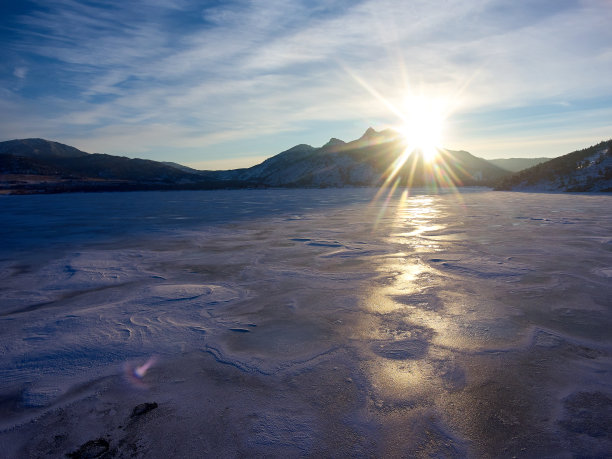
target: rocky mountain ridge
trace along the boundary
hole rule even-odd
[[[371,127],[359,139],[349,142],[333,138],[320,148],[302,144],[285,151],[251,168],[224,172],[222,176],[239,180],[256,181],[267,186],[326,187],[355,186],[379,186],[389,179],[398,180],[400,185],[409,186],[490,185],[509,173],[481,158],[476,157],[464,151],[440,150],[438,160],[428,163],[419,152],[406,152],[406,143],[398,133],[392,130],[376,131]]]
[[[319,148],[304,144],[297,145],[249,168],[221,171],[200,171],[175,163],[136,159],[98,153],[90,154],[67,145],[42,139],[25,139],[0,142],[0,192],[11,193],[169,189],[201,189],[267,187],[328,187],[393,185],[419,187],[427,186],[435,188],[453,186],[496,186],[500,189],[540,188],[544,190],[597,191],[612,187],[603,183],[592,187],[591,182],[606,178],[610,173],[609,144],[603,143],[586,152],[577,152],[542,163],[513,175],[490,161],[476,157],[467,152],[440,149],[436,158],[430,162],[418,151],[407,151],[405,140],[394,130],[377,131],[369,127],[359,139],[348,142],[333,138]],[[575,177],[561,178],[565,174],[576,171]],[[521,158],[526,164],[535,159]]]
[[[43,192],[154,189],[196,189],[262,187],[315,187],[378,186],[384,183],[392,172],[402,185],[409,186],[490,185],[508,172],[464,151],[442,151],[440,164],[427,164],[417,152],[410,155],[405,154],[405,142],[394,130],[377,131],[369,127],[360,138],[348,143],[334,137],[319,149],[305,144],[297,145],[250,168],[222,171],[199,171],[174,163],[162,162],[95,153],[91,154],[63,144],[42,139],[25,139],[0,142],[0,174],[4,177],[3,184],[4,191]],[[406,161],[398,166],[398,157]]]

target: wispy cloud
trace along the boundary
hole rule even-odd
[[[24,79],[26,77],[28,69],[25,67],[16,67],[13,72],[13,75],[18,78],[20,79]]]
[[[173,159],[185,162],[216,160],[215,154],[271,155],[296,143],[313,142],[332,136],[356,137],[369,124],[397,123],[396,117],[358,84],[353,76],[357,76],[398,105],[408,89],[456,98],[456,115],[498,113],[485,124],[467,126],[475,146],[491,139],[490,124],[497,124],[498,141],[523,138],[529,126],[502,111],[512,107],[548,106],[612,95],[612,85],[606,76],[612,74],[612,9],[606,1],[538,1],[523,5],[493,0],[447,1],[442,8],[433,2],[381,0],[316,2],[275,0],[271,1],[200,2],[185,0],[147,2],[44,0],[35,8],[5,17],[3,27],[7,44],[0,79],[8,89],[0,93],[0,105],[14,110],[0,115],[0,135],[3,139],[37,135],[94,146],[95,151],[154,157],[174,151],[185,156]],[[543,125],[543,139],[554,129],[572,129],[578,137],[586,117],[564,115],[557,124]],[[457,135],[453,138],[464,141],[469,150],[471,140]]]

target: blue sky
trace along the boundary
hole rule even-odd
[[[8,1],[0,5],[0,140],[38,136],[72,145],[86,151],[179,162],[200,168],[227,168],[251,165],[301,142],[320,147],[333,136],[348,141],[359,137],[370,126],[380,129],[401,123],[389,104],[401,111],[415,109],[405,105],[407,94],[445,107],[444,147],[465,150],[486,158],[521,156],[556,156],[612,137],[612,7],[610,0],[548,0],[344,1],[259,1],[123,0],[89,1],[60,0]]]

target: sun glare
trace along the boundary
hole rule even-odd
[[[447,118],[457,109],[459,97],[464,88],[462,88],[453,95],[445,91],[438,91],[415,90],[406,83],[400,105],[396,103],[398,98],[388,99],[367,82],[347,69],[351,76],[393,115],[397,117],[399,122],[392,127],[403,140],[402,151],[382,175],[383,180],[379,191],[373,200],[378,199],[387,190],[389,200],[398,187],[428,186],[434,189],[443,188],[455,189],[461,181],[457,173],[460,167],[447,161],[449,155],[443,146],[443,133]],[[424,165],[409,159],[413,158],[421,157]]]
[[[443,105],[440,100],[431,99],[420,96],[408,96],[405,101],[403,125],[397,129],[405,139],[408,152],[420,151],[425,161],[430,162],[434,161],[438,154],[438,150],[442,148],[442,144],[444,117]]]

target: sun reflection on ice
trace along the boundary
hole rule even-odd
[[[399,401],[407,396],[415,399],[426,392],[436,380],[430,354],[439,352],[432,348],[437,336],[443,333],[448,324],[441,315],[435,295],[430,292],[438,280],[436,270],[421,259],[421,255],[442,250],[441,244],[431,233],[439,234],[447,228],[444,219],[445,214],[440,195],[411,195],[407,189],[398,196],[388,196],[383,207],[386,218],[380,218],[377,224],[378,231],[387,231],[386,243],[401,249],[385,258],[378,268],[384,282],[372,289],[364,305],[369,317],[363,324],[361,332],[364,341],[371,343],[368,371],[374,390],[375,403],[384,405],[389,400]]]
[[[404,362],[383,361],[376,363],[373,373],[374,385],[377,390],[379,397],[399,397],[404,398],[408,395],[416,398],[422,390],[428,376],[427,368],[418,361]]]

